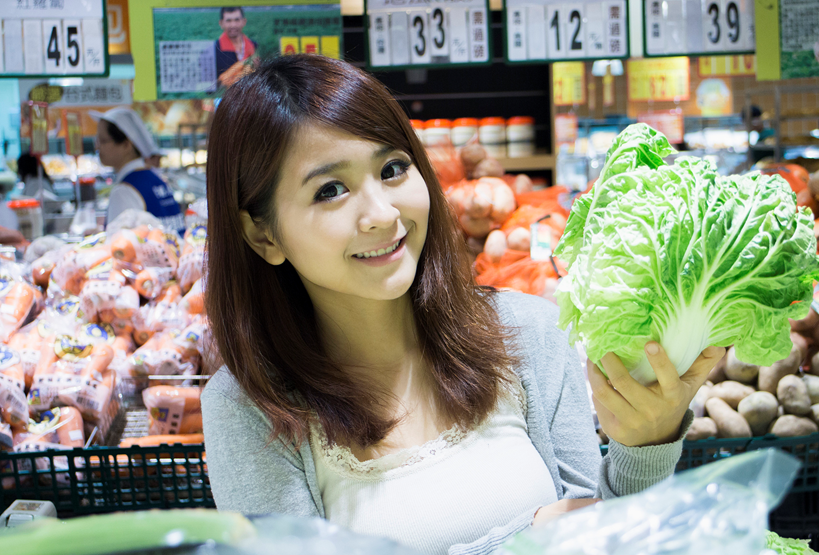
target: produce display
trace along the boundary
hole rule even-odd
[[[128,214],[112,227],[114,233],[90,236],[78,245],[66,245],[50,236],[32,244],[31,249],[41,256],[29,264],[0,260],[0,425],[0,449],[26,451],[83,446],[96,426],[102,432],[119,409],[117,390],[142,391],[142,396],[149,413],[149,433],[167,439],[168,434],[202,434],[198,387],[190,387],[180,379],[149,380],[148,376],[185,376],[211,372],[204,358],[207,324],[203,301],[202,272],[206,234],[206,217],[193,209],[188,216],[188,229],[182,241],[174,232],[138,223],[142,219]]]

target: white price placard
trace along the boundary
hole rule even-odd
[[[651,56],[735,54],[755,51],[754,22],[754,0],[644,0],[644,27],[646,55]]]
[[[2,34],[0,45],[0,77],[19,75],[35,76],[76,75],[103,75],[107,72],[106,62],[107,44],[103,22],[104,13],[103,0],[0,0],[0,27]]]
[[[581,0],[572,3],[560,4],[544,0],[506,0],[504,7],[506,20],[507,60],[511,62],[624,58],[628,58],[627,0]]]
[[[432,0],[420,4],[404,0],[368,0],[366,4],[369,62],[370,67],[388,67],[438,65],[488,62],[490,58],[489,24],[488,19],[490,14],[486,0]]]

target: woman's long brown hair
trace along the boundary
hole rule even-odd
[[[489,292],[479,290],[473,279],[463,238],[425,151],[399,104],[378,80],[346,63],[314,55],[294,55],[271,60],[227,90],[213,118],[208,148],[207,183],[209,214],[206,307],[218,351],[234,378],[272,422],[274,434],[286,441],[301,442],[307,436],[310,414],[314,410],[330,441],[369,447],[383,439],[397,421],[383,413],[384,395],[353,379],[328,357],[320,340],[312,303],[294,268],[287,262],[275,267],[267,263],[244,242],[239,213],[243,210],[276,233],[274,195],[286,150],[300,124],[308,122],[337,128],[368,141],[388,145],[409,154],[429,187],[430,207],[427,238],[410,291],[417,337],[437,388],[437,405],[449,420],[467,426],[484,419],[496,405],[499,389],[516,359],[505,343],[510,331],[502,326]]]

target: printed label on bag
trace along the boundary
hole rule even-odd
[[[179,432],[184,412],[185,399],[181,398],[174,398],[172,399],[163,399],[161,402],[163,406],[150,408],[150,419],[149,434],[152,435],[175,434]]]
[[[5,370],[21,362],[20,356],[18,351],[12,349],[5,346],[0,346],[0,371]]]

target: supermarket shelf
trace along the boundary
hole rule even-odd
[[[500,158],[498,160],[507,172],[515,171],[550,170],[554,170],[556,166],[556,157],[554,154],[540,153],[532,156],[512,158]]]
[[[819,120],[819,113],[812,114],[798,114],[786,115],[784,114],[779,117],[779,121],[786,121],[809,120]],[[767,122],[773,122],[775,118],[765,118],[760,121]]]

